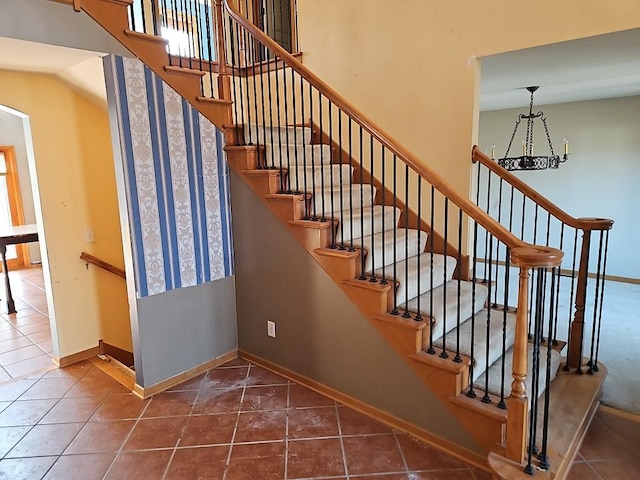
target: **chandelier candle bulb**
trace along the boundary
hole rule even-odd
[[[494,159],[495,159],[495,145],[492,145],[491,148],[491,158]]]
[[[526,154],[526,144],[524,140],[523,139],[522,146],[522,155],[525,156]]]
[[[565,137],[564,142],[564,154],[567,155],[569,154],[569,144],[567,139]]]

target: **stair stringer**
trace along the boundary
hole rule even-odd
[[[74,0],[74,6],[78,6],[82,10],[169,85],[195,108],[219,128],[223,129],[232,123],[232,102],[229,100],[202,98],[200,82],[202,72],[185,68],[171,67],[168,62],[167,48],[167,41],[161,37],[142,33],[129,30],[127,9],[133,0]]]
[[[436,395],[486,453],[493,452],[504,455],[506,412],[498,410],[494,405],[488,406],[477,401],[473,403],[455,400],[469,384],[468,358],[461,364],[445,361],[435,356],[421,353],[424,332],[428,335],[428,325],[426,321],[418,322],[387,314],[393,307],[393,286],[358,279],[360,263],[360,252],[327,248],[332,222],[306,221],[301,219],[304,211],[303,195],[279,194],[273,191],[280,184],[267,179],[280,175],[279,170],[257,169],[256,146],[226,146],[228,163],[249,186],[262,202],[298,241],[358,308],[370,321],[376,329],[418,376]],[[298,197],[295,204],[290,201],[290,197]]]

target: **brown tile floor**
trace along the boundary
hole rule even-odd
[[[10,271],[11,285],[17,312],[16,314],[0,313],[0,382],[54,366],[51,356],[53,350],[46,298],[43,282],[42,269],[36,266],[35,268]],[[6,300],[3,287],[0,294],[0,312],[7,312]]]
[[[370,480],[489,479],[488,475],[456,459],[261,368],[238,360],[143,402],[87,361],[64,369],[50,370],[51,341],[41,268],[10,272],[18,315],[0,314],[0,479],[20,480],[55,479],[190,479],[251,480],[325,478]],[[640,480],[640,423],[598,410],[571,471],[568,480]],[[6,311],[6,303],[1,300],[0,311]]]
[[[145,401],[137,398],[91,363],[87,362],[0,384],[0,478],[21,479],[173,479],[266,480],[331,478],[336,479],[418,480],[429,479],[489,479],[488,475],[459,460],[264,369],[241,360],[237,360]]]

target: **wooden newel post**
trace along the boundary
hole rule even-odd
[[[575,310],[574,317],[571,323],[569,344],[567,362],[567,366],[571,369],[576,369],[578,373],[582,373],[581,364],[583,349],[584,327],[584,321],[588,275],[591,230],[584,230],[582,238],[582,242],[575,300]]]
[[[528,334],[527,330],[528,316],[529,267],[520,265],[518,302],[516,320],[515,341],[513,349],[513,355],[511,395],[507,400],[508,419],[507,424],[507,444],[506,457],[519,463],[524,461],[526,449],[526,437],[528,421],[528,401],[525,383],[528,365]]]
[[[223,0],[214,0],[216,27],[216,50],[219,76],[218,74],[218,88],[219,98],[225,100],[231,100],[231,82],[227,66],[227,51],[225,41],[224,29]]]
[[[527,450],[527,437],[529,430],[529,411],[526,387],[526,380],[528,368],[528,321],[529,317],[528,302],[530,270],[534,268],[546,268],[559,266],[562,260],[563,255],[562,251],[550,247],[528,246],[511,248],[511,265],[519,267],[519,278],[518,301],[516,318],[515,339],[513,350],[512,379],[511,393],[507,401],[506,457],[518,463],[523,463]]]

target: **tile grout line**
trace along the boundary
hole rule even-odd
[[[285,422],[285,436],[284,441],[285,445],[284,466],[284,480],[288,480],[288,461],[289,439],[289,422],[290,400],[290,393],[291,381],[287,380],[287,396]]]
[[[396,429],[392,429],[392,433],[393,433],[396,444],[399,450],[404,467],[407,474],[410,473],[403,449],[402,448],[399,441]]]
[[[166,466],[162,478],[164,480],[167,476],[177,451],[180,446],[181,441],[189,423],[198,400],[200,396],[201,391],[204,384],[204,379],[209,375],[210,369],[205,372],[205,375],[201,381],[194,400],[189,413],[187,416],[187,420],[173,449],[172,453]],[[154,396],[149,403],[154,400]],[[173,416],[173,418],[180,417],[178,416]],[[155,417],[158,418],[163,418],[161,417]]]
[[[126,444],[130,438],[133,432],[141,420],[144,413],[149,406],[151,402],[149,401],[144,407],[136,419],[134,424],[122,443],[116,453],[111,463],[103,476],[103,480],[104,480],[112,469],[117,459],[121,454]],[[107,396],[110,397],[112,392]],[[117,384],[113,387],[116,388]],[[94,414],[97,413],[97,409]]]
[[[230,442],[229,450],[222,480],[226,480],[228,472],[235,439],[242,409],[242,405],[247,386],[247,380],[249,377],[253,365],[250,363],[247,369],[247,372],[245,376],[240,402],[238,406],[238,410],[236,422]]]
[[[342,433],[341,424],[338,406],[336,401],[334,399],[334,408],[336,416],[337,423],[338,429],[338,436],[340,444],[343,462],[343,466],[345,474],[347,480],[350,478],[347,462],[344,444]]]

